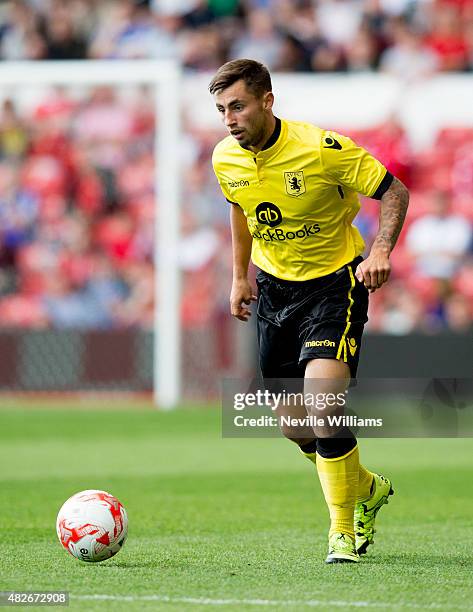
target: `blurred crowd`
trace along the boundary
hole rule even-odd
[[[437,71],[467,71],[473,69],[473,0],[9,0],[0,4],[0,60],[20,60],[102,58],[177,58],[190,70],[214,70],[225,61],[237,57],[249,57],[263,61],[271,70],[296,72],[357,71],[382,71],[409,79],[422,77]]]
[[[154,143],[155,119],[153,94],[145,87],[121,91],[108,87],[97,87],[85,96],[73,96],[61,87],[49,91],[29,110],[20,111],[12,99],[4,99],[0,112],[0,323],[1,327],[105,328],[135,326],[152,329],[154,306],[154,221],[156,212]],[[197,142],[189,133],[182,144],[186,176],[183,198],[182,234],[179,255],[184,281],[182,312],[186,326],[198,326],[209,321],[227,301],[226,291],[220,296],[215,288],[217,275],[221,275],[221,265],[230,265],[230,255],[224,257],[223,251],[229,248],[227,214],[210,174],[210,152],[216,138],[210,135],[203,159],[200,151],[203,141]],[[223,256],[216,260],[217,250]]]
[[[473,128],[445,128],[439,132],[431,149],[413,154],[407,136],[394,119],[375,129],[350,134],[369,150],[410,188],[410,202],[408,215],[397,245],[391,256],[393,270],[389,283],[371,296],[368,330],[400,335],[416,331],[430,333],[446,330],[461,333],[473,330]],[[362,208],[355,221],[369,245],[378,229],[379,203],[363,198]]]
[[[99,328],[130,324],[151,325],[153,295],[153,274],[152,265],[154,202],[153,188],[154,162],[152,153],[154,126],[153,112],[144,95],[121,102],[111,88],[98,88],[85,100],[78,102],[59,89],[49,94],[28,114],[20,114],[11,100],[4,101],[0,117],[0,316],[1,325]]]
[[[145,87],[126,97],[111,88],[99,87],[79,99],[60,87],[49,92],[31,110],[19,109],[13,99],[4,99],[0,114],[0,317],[1,325],[64,328],[152,327],[154,300],[153,265],[153,222],[155,214],[153,144],[155,128],[152,97]],[[271,70],[301,72],[383,71],[412,81],[437,71],[467,71],[473,69],[473,0],[11,0],[0,4],[0,60],[107,58],[178,58],[187,70],[212,71],[229,58],[250,57],[263,61]],[[460,332],[470,328],[473,317],[473,133],[467,129],[444,130],[431,150],[413,156],[408,137],[394,119],[375,129],[351,134],[409,186],[413,197],[407,225],[393,256],[394,270],[392,281],[371,299],[370,330],[401,334],[416,330],[431,332],[448,329]],[[181,148],[184,161],[182,235],[179,257],[183,276],[182,316],[186,326],[197,327],[227,316],[227,286],[216,280],[230,277],[228,211],[217,188],[210,166],[211,150],[222,134],[188,128]],[[378,205],[367,199],[356,222],[369,243],[377,230]]]
[[[0,109],[0,321],[2,327],[65,328],[152,328],[154,303],[153,226],[155,215],[153,140],[156,129],[152,93],[144,87],[125,91],[99,86],[76,97],[62,87],[46,91],[29,110],[19,108],[13,99],[4,100]],[[375,128],[349,134],[360,144],[366,147],[411,189],[411,205],[406,227],[392,256],[394,270],[390,282],[371,298],[370,331],[396,334],[450,330],[460,333],[470,329],[473,321],[473,129],[451,128],[440,131],[433,147],[414,156],[407,136],[394,118]],[[200,129],[187,125],[181,145],[183,207],[179,262],[183,276],[182,318],[186,327],[204,329],[228,318],[228,296],[231,274],[231,257],[228,204],[224,201],[212,172],[210,160],[213,146],[223,133]],[[366,199],[356,221],[367,242],[376,234],[380,203]]]

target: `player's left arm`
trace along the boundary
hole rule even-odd
[[[369,255],[357,268],[355,275],[358,280],[364,283],[369,291],[373,292],[380,287],[388,280],[391,269],[389,257],[396,243],[402,228],[407,211],[409,200],[409,192],[403,183],[398,178],[394,177],[389,187],[381,197],[380,206],[379,229],[372,246]]]

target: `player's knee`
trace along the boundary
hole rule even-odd
[[[356,438],[349,428],[343,426],[334,436],[319,438],[317,440],[317,453],[322,457],[328,459],[334,459],[340,457],[342,457],[351,451],[356,446],[357,442]]]

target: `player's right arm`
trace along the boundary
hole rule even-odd
[[[230,215],[231,221],[233,264],[233,279],[230,299],[231,315],[242,321],[247,321],[251,314],[248,307],[252,301],[256,301],[256,296],[248,279],[248,270],[251,254],[252,241],[253,239],[249,231],[246,218],[243,211],[238,204],[231,204],[231,211]]]

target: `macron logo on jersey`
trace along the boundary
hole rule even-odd
[[[249,187],[250,184],[248,180],[230,180],[232,181],[228,181],[228,185],[230,188]]]

